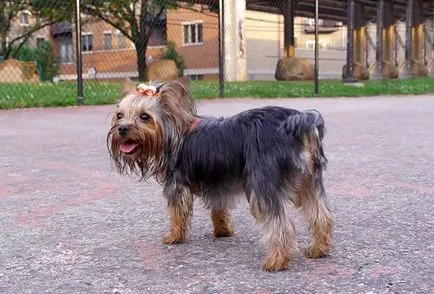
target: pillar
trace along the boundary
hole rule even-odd
[[[346,64],[343,70],[343,81],[347,83],[356,82],[357,80],[354,76],[354,28],[355,6],[355,0],[347,0],[347,49]]]
[[[395,33],[395,20],[393,16],[394,7],[393,6],[393,1],[389,0],[385,1],[384,29],[383,36],[384,34],[383,45],[383,58],[384,62],[389,63],[394,65],[395,63],[394,51],[396,38]]]
[[[430,43],[431,49],[431,73],[434,73],[434,31],[431,38],[431,45]],[[434,17],[431,20],[431,25],[434,29]],[[432,13],[433,13],[433,17],[434,15],[434,7]]]
[[[396,66],[395,45],[396,41],[395,26],[395,20],[393,14],[394,9],[393,0],[379,0],[377,8],[377,56],[376,61],[377,65],[376,70],[376,74],[377,78],[399,78],[399,71]]]
[[[248,79],[247,68],[247,55],[245,27],[245,20],[246,0],[224,0],[224,14],[225,18],[224,27],[225,35],[224,39],[225,45],[225,56],[224,60],[225,76],[225,81],[245,81]]]
[[[426,39],[424,27],[424,22],[423,18],[421,14],[422,4],[420,0],[408,0],[406,10],[407,15],[406,24],[406,71],[405,69],[406,76],[426,76],[428,73],[425,63],[424,52],[425,54],[425,41]]]
[[[285,57],[295,57],[295,49],[294,26],[294,16],[295,14],[294,9],[293,0],[284,0],[281,4],[280,8],[284,17],[284,47]]]
[[[414,7],[414,0],[407,0],[406,7],[406,40],[405,57],[406,61],[405,74],[407,76],[412,76],[412,55],[413,55],[412,51],[413,41],[412,42],[413,37],[412,35]]]
[[[364,6],[362,3],[356,2],[355,9],[357,12],[355,15],[355,19],[354,50],[354,63],[364,67],[366,64],[366,60],[367,38],[367,33],[366,22],[364,16]]]
[[[283,0],[278,2],[278,6],[284,18],[284,51],[285,57],[279,60],[276,67],[275,76],[275,80],[313,80],[315,75],[314,65],[305,58],[295,58],[295,48],[294,27],[295,3],[299,0]]]
[[[384,1],[386,0],[378,0],[377,7],[376,28],[377,31],[376,36],[376,78],[382,78],[383,64],[383,46],[384,14]]]
[[[369,70],[366,65],[367,39],[367,23],[364,17],[364,4],[353,0],[348,0],[348,35],[347,58],[347,63],[344,69],[344,79],[350,81],[351,79],[364,80],[369,79]]]
[[[413,45],[412,58],[413,62],[412,69],[412,74],[418,76],[425,76],[427,73],[425,62],[425,46],[426,42],[425,25],[423,17],[421,14],[422,4],[420,0],[414,0],[414,15],[413,22],[414,20],[413,31],[413,35],[412,39]]]

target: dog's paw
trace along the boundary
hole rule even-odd
[[[165,234],[162,239],[163,243],[167,245],[177,244],[184,243],[185,239],[185,236],[181,236],[171,233],[173,232],[169,232]]]
[[[231,237],[235,235],[235,229],[232,227],[228,227],[226,228],[221,228],[218,230],[214,230],[214,236],[217,238],[227,237]]]
[[[326,257],[328,254],[328,250],[322,250],[315,245],[311,245],[305,249],[304,254],[307,258],[316,259]]]
[[[290,259],[286,257],[271,257],[273,258],[268,258],[264,263],[262,267],[263,270],[266,271],[271,272],[275,272],[279,271],[286,270],[289,268],[289,263]]]

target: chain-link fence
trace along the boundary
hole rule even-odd
[[[115,0],[111,1],[73,0],[2,0],[0,4],[0,84],[2,105],[29,106],[46,105],[44,101],[57,98],[64,101],[65,105],[77,97],[76,89],[79,72],[76,59],[81,55],[82,63],[81,76],[84,82],[84,99],[90,99],[94,103],[109,103],[119,94],[121,79],[150,80],[170,79],[180,76],[187,76],[205,89],[201,96],[219,96],[219,76],[224,82],[241,81],[309,80],[313,80],[315,56],[315,0],[282,0],[266,1],[250,0],[232,1],[212,0],[180,1],[137,1]],[[403,1],[380,0],[370,1],[324,0],[319,2],[319,79],[342,79],[347,58],[349,3],[355,4],[353,30],[353,71],[357,79],[378,78],[378,53],[383,61],[381,67],[386,78],[396,78],[384,68],[405,77],[405,61],[408,54],[408,5]],[[413,21],[410,52],[413,64],[421,65],[413,74],[432,75],[434,66],[434,1],[411,0]],[[76,19],[77,3],[80,3],[81,40],[76,39],[78,30]],[[382,34],[377,33],[379,16],[382,21]],[[384,2],[381,18],[378,11],[380,2]]]

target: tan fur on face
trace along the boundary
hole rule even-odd
[[[110,148],[113,159],[118,169],[122,173],[129,174],[130,172],[144,175],[148,173],[153,175],[158,174],[163,167],[164,162],[161,157],[163,148],[164,129],[158,113],[158,102],[155,97],[144,97],[132,93],[126,95],[119,104],[118,109],[112,120],[112,128],[109,133],[110,139]],[[131,155],[121,154],[120,149],[121,144],[132,140],[140,145],[140,150]],[[130,125],[130,130],[127,136],[121,137],[118,132],[118,127],[124,125]],[[139,118],[144,112],[151,117],[148,121],[144,122]],[[121,119],[116,118],[118,113],[122,115]]]
[[[126,80],[124,84],[123,94],[119,103],[118,108],[112,119],[112,126],[107,138],[107,145],[112,159],[120,174],[137,174],[143,179],[154,176],[159,182],[163,182],[173,153],[177,150],[180,139],[189,128],[194,119],[195,111],[195,106],[186,82],[182,80],[173,81],[155,85],[159,90],[159,96],[148,96],[137,93],[132,81]],[[131,140],[139,144],[141,148],[133,154],[121,154],[120,149],[121,144]],[[123,125],[131,126],[128,135],[123,137],[118,134],[118,128]],[[150,119],[145,122],[140,119],[142,113],[149,115]],[[119,120],[117,116],[119,112],[123,116]]]

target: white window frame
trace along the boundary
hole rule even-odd
[[[20,12],[19,21],[20,19],[20,25],[24,27],[26,27],[30,26],[30,19],[31,13],[29,11],[25,10],[24,10]],[[22,18],[25,14],[27,22],[28,23],[24,23]]]
[[[117,45],[116,50],[124,50],[128,49],[128,45],[127,38],[121,31],[118,30],[117,29],[115,34],[116,36],[116,43]],[[119,37],[123,38],[124,40],[124,46],[122,49],[119,45],[120,43],[119,41]]]
[[[182,22],[182,31],[183,37],[182,42],[183,40],[183,46],[198,46],[203,45],[204,41],[204,30],[203,21],[201,20],[195,20],[197,21]],[[188,43],[185,43],[185,26],[188,26],[195,25],[196,37],[198,41],[199,39],[199,24],[203,25],[202,26],[202,40],[201,42],[197,41],[198,42],[192,42],[191,37],[191,32],[189,38]]]
[[[94,50],[94,42],[93,33],[91,32],[83,32],[81,35],[83,36],[81,37],[90,36],[88,35],[92,36],[92,50],[88,50],[84,51],[83,48],[83,39],[82,41],[82,45],[81,43],[82,49],[82,53],[84,54],[88,54],[93,52]]]
[[[327,48],[331,46],[331,43],[329,39],[325,40],[319,41],[319,49],[322,50],[327,50]],[[306,42],[306,48],[310,50],[314,50],[315,48],[315,41],[311,40],[307,41]],[[311,46],[311,48],[308,47]]]
[[[74,62],[74,50],[73,45],[74,47],[73,43],[72,38],[70,44],[68,41],[68,45],[70,45],[72,55],[71,53],[71,61],[65,61],[65,63],[62,59],[62,55],[61,56],[60,60],[61,64],[73,64]],[[63,41],[64,40],[60,41],[60,54],[62,54],[62,48],[63,45],[65,44],[61,41]],[[68,54],[67,51],[66,54]]]
[[[46,40],[44,36],[36,36],[35,41],[37,46],[38,44],[38,40],[41,39],[43,43],[45,40],[46,42]]]
[[[110,51],[114,49],[113,46],[113,35],[112,31],[108,30],[105,30],[103,33],[104,38],[104,42],[103,46],[104,51]],[[110,48],[107,49],[106,46],[106,35],[110,35],[111,37],[111,41]]]

